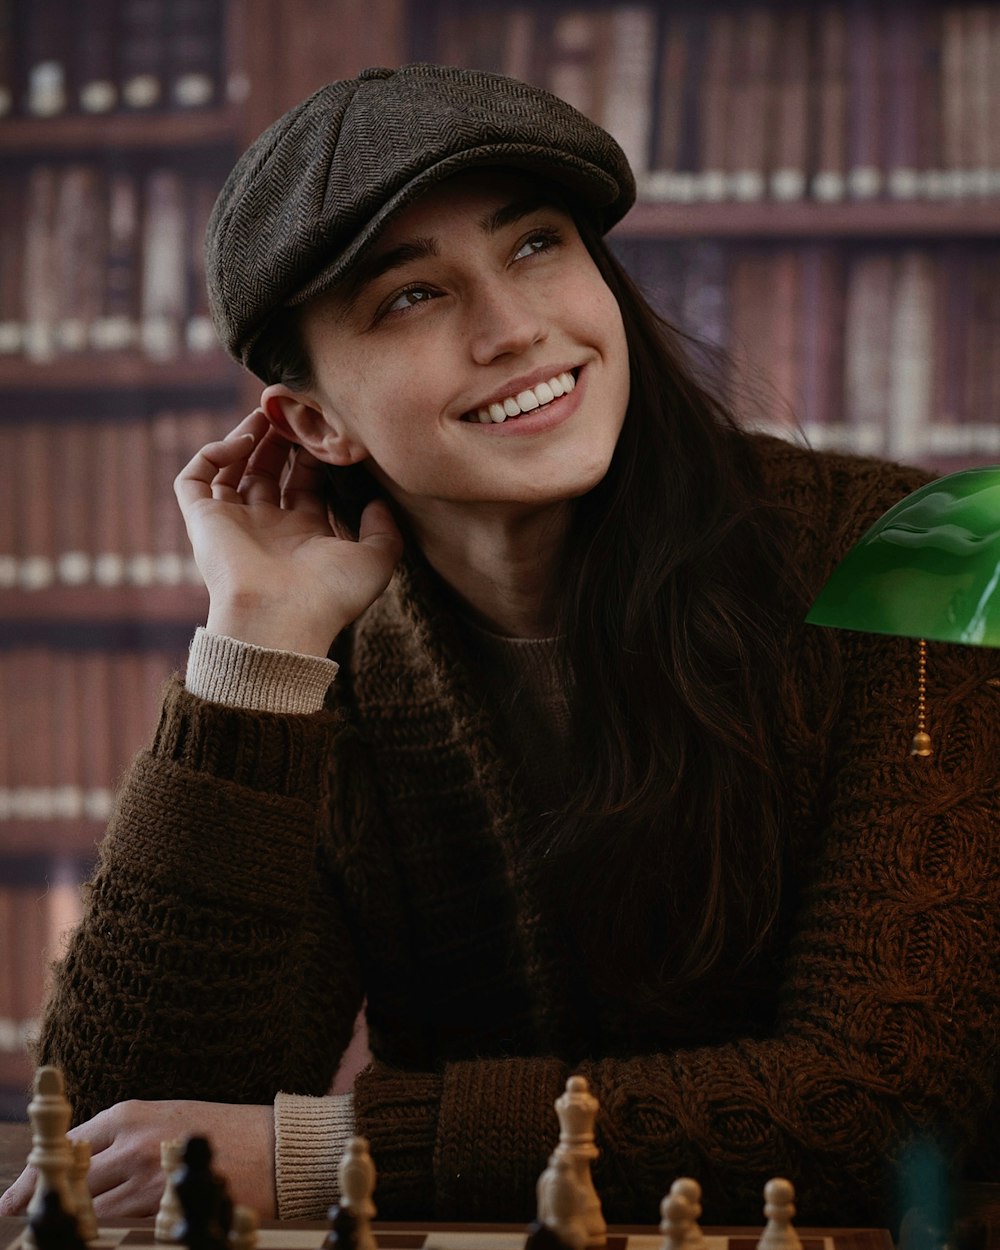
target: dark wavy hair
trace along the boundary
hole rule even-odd
[[[786,717],[797,701],[783,662],[785,622],[806,604],[789,561],[786,521],[762,496],[752,443],[691,361],[691,340],[655,313],[591,222],[575,213],[582,239],[621,308],[630,355],[631,396],[609,472],[596,487],[576,502],[561,590],[561,628],[585,709],[573,729],[578,778],[558,811],[539,819],[528,840],[537,857],[542,897],[595,989],[667,1018],[685,995],[704,991],[719,970],[749,965],[766,946],[778,913],[785,838],[780,816],[780,765],[772,750],[775,717]],[[266,380],[305,390],[314,379],[293,311],[258,344],[253,367]],[[340,523],[355,532],[362,508],[378,489],[362,465],[330,471],[330,503]]]

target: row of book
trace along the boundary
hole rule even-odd
[[[106,821],[122,771],[135,754],[150,742],[155,725],[164,681],[183,664],[176,648],[109,650],[97,647],[76,650],[25,644],[0,648],[0,692],[4,715],[0,733],[0,874],[3,870],[4,828],[16,823],[44,821]]]
[[[42,163],[0,177],[0,353],[44,362],[68,353],[134,350],[159,361],[218,349],[207,306],[202,245],[206,224],[222,175],[198,170],[157,167],[145,169],[72,162],[65,164]]]
[[[37,857],[0,858],[0,1056],[22,1053],[35,1034],[50,964],[63,953],[67,938],[80,919],[82,906],[79,882],[89,867],[72,856]]]
[[[0,116],[49,118],[71,113],[104,115],[115,112],[213,107],[246,90],[242,80],[226,80],[226,0],[1,0],[0,5]]]
[[[815,443],[933,465],[950,457],[993,458],[1000,455],[1000,247],[995,243],[946,243],[934,246],[884,245],[849,246],[816,241],[792,247],[784,244],[726,246],[708,241],[673,243],[620,240],[615,248],[662,315],[696,338],[723,349],[723,360],[708,361],[747,423],[792,431],[801,426]]]
[[[640,191],[647,199],[672,201],[921,198],[979,197],[1000,195],[1000,11],[997,5],[899,0],[827,0],[822,4],[683,0],[669,5],[631,2],[593,6],[469,5],[460,0],[441,0],[422,7],[411,35],[421,58],[473,65],[533,81],[574,104],[617,136],[640,179]]]
[[[200,447],[223,436],[236,423],[233,414],[207,410],[185,411],[168,410],[146,417],[86,420],[25,419],[5,430],[6,454],[0,460],[0,588],[36,591],[55,586],[175,586],[200,583],[172,486],[174,478]]]

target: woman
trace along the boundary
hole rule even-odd
[[[417,65],[331,85],[279,121],[244,156],[222,193],[208,235],[209,282],[222,342],[265,382],[260,409],[185,467],[176,489],[212,603],[182,683],[169,688],[156,738],[126,779],[80,930],[57,979],[38,1056],[61,1065],[95,1154],[91,1175],[99,1212],[155,1210],[159,1138],[208,1130],[239,1199],[286,1216],[321,1212],[334,1195],[335,1144],[355,1129],[371,1140],[383,1218],[526,1219],[555,1133],[552,1104],[571,1070],[588,1076],[602,1104],[595,1178],[608,1220],[651,1222],[674,1175],[699,1177],[710,1222],[757,1222],[766,1177],[791,1175],[809,1223],[889,1222],[894,1167],[913,1144],[931,1138],[957,1166],[978,1163],[998,1079],[1000,862],[995,763],[1000,747],[990,654],[934,647],[930,676],[939,750],[929,761],[906,754],[915,701],[916,648],[903,640],[826,633],[801,624],[808,601],[869,522],[922,479],[914,470],[803,451],[738,429],[685,363],[680,336],[655,318],[601,241],[635,194],[630,171],[612,139],[559,101],[520,83],[467,71]],[[373,1059],[345,1098],[324,1098],[364,1000]],[[8,1210],[27,1196],[25,1178],[6,1198]]]

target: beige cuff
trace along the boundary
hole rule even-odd
[[[248,710],[285,714],[310,714],[323,708],[327,691],[339,668],[336,662],[326,658],[263,648],[222,635],[212,634],[201,626],[196,632],[190,648],[185,683],[189,693],[206,700]]]
[[[275,1147],[275,1171],[278,1219],[324,1218],[329,1207],[340,1199],[337,1169],[348,1139],[353,1135],[355,1122],[352,1092],[338,1095],[316,1097],[279,1093],[274,1103]]]

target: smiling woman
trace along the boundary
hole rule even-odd
[[[81,926],[53,986],[38,1056],[62,1067],[93,1156],[98,1211],[135,1214],[155,1203],[160,1137],[209,1127],[242,1199],[289,1216],[321,1213],[336,1195],[335,1157],[355,1131],[371,1140],[382,1217],[527,1220],[552,1141],[552,1104],[572,1070],[587,1075],[602,1104],[595,1177],[609,1220],[650,1223],[674,1174],[696,1174],[720,1223],[757,1220],[761,1179],[786,1172],[811,1223],[893,1223],[895,1165],[928,1138],[956,1172],[995,1169],[1000,988],[990,953],[1000,950],[999,721],[990,655],[942,645],[930,669],[938,754],[922,760],[898,752],[914,689],[916,646],[885,636],[826,633],[803,624],[805,608],[855,538],[922,478],[900,466],[821,454],[743,431],[686,360],[683,333],[656,318],[603,239],[632,203],[635,183],[615,141],[561,101],[519,82],[475,72],[418,64],[330,84],[273,125],[241,159],[220,196],[206,240],[212,304],[221,341],[263,381],[260,408],[188,464],[175,485],[211,605],[183,678],[169,687],[156,735],[125,781]],[[346,1096],[326,1094],[364,1002],[373,1059]],[[5,1199],[8,1210],[28,1196],[25,1177]]]

